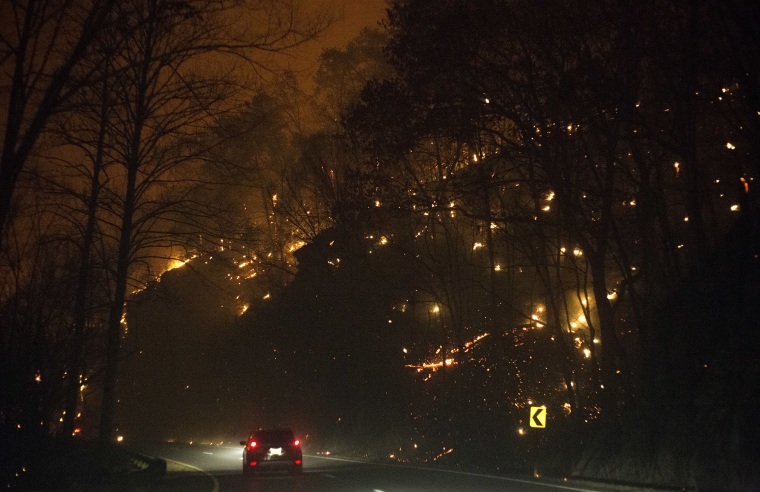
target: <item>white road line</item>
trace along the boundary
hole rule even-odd
[[[219,483],[216,477],[202,469],[189,464],[170,459],[164,458],[167,462],[171,462],[181,466],[183,466],[199,472],[205,475],[211,479],[213,483],[212,492],[219,492]]]
[[[375,463],[370,463],[363,461],[351,459],[343,458],[330,457],[315,455],[306,455],[313,458],[314,458],[344,462],[364,464],[373,464]],[[390,465],[385,465],[388,466],[392,466]]]
[[[539,481],[533,481],[479,473],[421,467],[408,465],[381,463],[375,463],[357,460],[342,458],[318,456],[312,456],[312,457],[321,459],[378,466],[407,468],[431,472],[438,472],[477,477],[524,484],[578,492],[600,492],[595,490],[563,485],[547,483]]]
[[[583,488],[547,483],[539,481],[533,481],[485,474],[481,474],[472,472],[466,472],[450,470],[442,470],[420,467],[408,466],[411,468],[428,471],[437,471],[461,475],[470,476],[493,479],[504,481],[519,483],[536,486],[545,487],[578,492],[600,492],[597,490],[587,489]],[[388,466],[402,466],[400,465],[385,465]]]

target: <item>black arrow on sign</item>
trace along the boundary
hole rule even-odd
[[[539,408],[534,414],[532,418],[536,425],[536,426],[541,427],[543,426],[542,422],[538,419],[538,417],[544,410],[544,408]]]

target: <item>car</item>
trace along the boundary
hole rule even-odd
[[[251,475],[259,471],[267,469],[283,469],[295,474],[303,473],[303,459],[300,439],[296,438],[292,430],[288,428],[276,428],[272,429],[262,429],[251,432],[246,441],[240,441],[241,445],[245,446],[243,452],[243,474]]]

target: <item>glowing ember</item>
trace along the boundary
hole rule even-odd
[[[175,259],[171,259],[168,264],[166,269],[164,273],[167,271],[169,271],[182,267],[190,261],[191,260],[187,259],[183,261]]]
[[[434,460],[437,460],[442,457],[454,451],[454,449],[453,448],[449,448],[447,451],[444,447],[444,451],[435,457]]]

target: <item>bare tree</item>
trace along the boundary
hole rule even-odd
[[[96,0],[92,2],[59,2],[47,0],[14,0],[0,5],[0,15],[4,20],[0,28],[0,64],[8,78],[5,87],[7,105],[3,105],[4,131],[0,168],[0,233],[7,227],[14,193],[19,176],[42,133],[51,119],[76,92],[93,81],[96,72],[89,70],[77,71],[85,58],[97,59],[96,67],[104,60],[92,51],[95,41],[109,23],[113,0]],[[0,246],[4,242],[0,234]]]
[[[254,24],[253,29],[230,38],[234,25],[228,24],[235,11],[232,4],[210,4],[204,1],[173,2],[160,0],[135,1],[119,5],[121,17],[130,20],[129,41],[114,62],[114,73],[119,72],[115,89],[120,96],[108,139],[111,157],[120,164],[118,174],[113,175],[109,192],[114,208],[110,210],[117,250],[113,271],[115,290],[111,303],[108,323],[100,430],[100,439],[109,440],[113,429],[120,341],[128,283],[134,266],[157,248],[166,248],[176,241],[170,233],[172,224],[187,222],[183,215],[188,212],[186,199],[195,182],[200,149],[194,144],[201,130],[213,123],[233,93],[230,74],[212,74],[197,65],[202,56],[223,52],[236,52],[255,62],[251,53],[279,51],[300,43],[316,34],[324,26],[318,23],[302,25],[291,5],[264,1],[258,3],[253,20],[263,22],[264,30]]]

